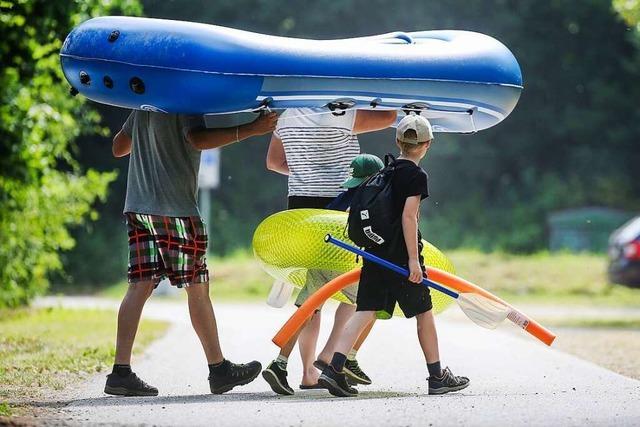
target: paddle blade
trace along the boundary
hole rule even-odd
[[[502,322],[506,319],[511,310],[510,308],[498,302],[475,293],[461,293],[457,299],[458,304],[464,313],[474,322],[480,326],[490,329],[494,329]]]

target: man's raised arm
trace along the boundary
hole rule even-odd
[[[365,110],[357,110],[353,131],[354,134],[358,134],[375,131],[387,128],[395,122],[397,114],[394,110],[379,111]]]
[[[190,130],[187,134],[187,140],[191,143],[193,147],[199,150],[218,148],[243,140],[252,136],[262,135],[274,131],[277,120],[277,114],[272,112],[267,114],[261,115],[257,119],[250,123],[230,128],[208,129],[198,129]]]

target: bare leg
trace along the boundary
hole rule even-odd
[[[338,352],[347,355],[354,345],[356,341],[363,331],[371,321],[375,319],[375,311],[359,311],[352,316],[347,323],[343,331],[340,335],[335,345],[334,352]]]
[[[290,339],[281,349],[279,353],[279,355],[283,356],[288,358],[293,350],[300,334],[302,330],[307,325],[308,321],[306,321],[303,325]]]
[[[440,360],[437,335],[433,313],[429,310],[416,316],[417,324],[417,332],[419,341],[427,363],[434,363]]]
[[[197,283],[186,287],[188,298],[189,311],[192,325],[202,344],[208,364],[216,364],[223,361],[223,357],[219,342],[217,325],[213,308],[209,295],[209,284]]]
[[[356,307],[350,304],[340,303],[336,310],[332,330],[326,343],[323,349],[318,356],[318,359],[327,363],[330,362],[334,352],[335,346],[340,336],[343,332],[348,320],[352,317],[355,312]]]
[[[320,328],[321,320],[321,311],[316,311],[312,317],[302,330],[299,336],[299,348],[303,366],[303,370],[302,385],[312,385],[316,384],[319,376],[318,372],[313,365],[316,353],[316,346]]]
[[[363,343],[366,339],[370,333],[375,323],[376,319],[374,318],[365,328],[356,341],[356,342],[353,347],[354,350],[358,351]]]
[[[307,319],[297,331],[281,349],[278,355],[284,356],[288,358],[292,352],[296,344],[301,333],[309,323],[311,319]]]
[[[144,305],[154,289],[154,282],[140,282],[133,285],[129,285],[127,292],[120,306],[118,314],[117,335],[116,341],[115,364],[130,364],[132,349]]]

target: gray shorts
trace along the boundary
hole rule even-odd
[[[310,269],[307,271],[306,282],[300,291],[294,304],[299,307],[314,293],[331,280],[341,275],[342,274],[331,270],[314,270]],[[354,284],[345,288],[341,292],[352,304],[356,304],[356,298],[358,290],[358,285]]]

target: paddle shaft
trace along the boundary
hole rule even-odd
[[[376,256],[340,240],[334,238],[328,233],[325,238],[325,242],[331,243],[341,248],[358,255],[367,260],[375,263],[393,271],[406,277],[410,276],[408,270],[386,260]],[[423,277],[422,284],[437,290],[455,299],[458,299],[459,294]]]

